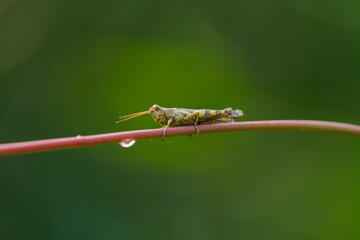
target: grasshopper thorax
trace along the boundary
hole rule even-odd
[[[165,125],[167,122],[168,121],[167,114],[164,108],[161,107],[157,105],[153,105],[149,110],[149,112],[152,116],[155,121],[162,125]]]

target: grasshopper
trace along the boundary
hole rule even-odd
[[[115,123],[121,122],[146,114],[151,114],[154,120],[161,125],[164,125],[163,128],[164,129],[162,139],[164,139],[166,132],[169,127],[184,126],[194,125],[197,134],[200,132],[197,125],[206,124],[218,123],[235,122],[233,120],[243,116],[243,110],[232,110],[232,108],[227,108],[223,110],[213,110],[203,109],[199,110],[195,109],[173,108],[163,108],[157,105],[154,105],[147,111],[140,112],[118,117],[123,120],[120,120]]]

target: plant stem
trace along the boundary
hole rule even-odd
[[[61,138],[12,143],[0,144],[0,156],[16,154],[30,153],[43,151],[63,149],[90,146],[110,143],[119,142],[129,139],[137,140],[161,138],[163,133],[163,129],[149,129],[145,130],[141,130],[120,132],[94,135]],[[336,122],[308,120],[271,120],[267,121],[259,121],[241,122],[199,125],[200,134],[222,132],[248,131],[271,130],[304,130],[315,131],[332,132],[356,135],[360,136],[360,126],[356,125]],[[194,135],[196,131],[193,126],[185,126],[183,127],[175,127],[167,129],[166,137],[171,137],[189,135]]]

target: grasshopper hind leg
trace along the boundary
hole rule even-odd
[[[199,118],[199,115],[197,115],[194,126],[195,130],[196,130],[196,134],[199,134],[200,132],[199,128],[197,127]]]
[[[196,131],[195,135],[196,134],[199,134],[200,132],[199,128],[197,126],[199,122],[200,115],[200,111],[195,111],[197,112],[194,112],[190,115],[185,118],[184,121],[184,122],[188,123],[183,125],[192,125],[192,123],[194,123],[194,127]],[[191,135],[190,135],[191,137],[193,136]]]
[[[223,117],[225,118],[221,118],[205,122],[201,123],[202,124],[208,124],[223,123],[229,123],[234,122],[236,121],[232,118],[231,118]]]

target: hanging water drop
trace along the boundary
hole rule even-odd
[[[128,148],[134,145],[136,141],[133,139],[126,139],[122,140],[120,143],[119,141],[119,145],[125,148]]]

